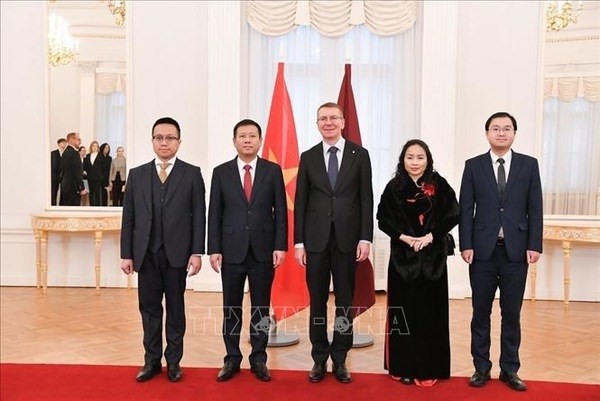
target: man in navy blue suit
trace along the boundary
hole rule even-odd
[[[528,264],[537,262],[542,251],[543,218],[541,185],[538,164],[535,158],[514,152],[511,148],[517,129],[516,118],[505,112],[498,112],[489,117],[485,124],[486,135],[491,147],[490,151],[466,161],[462,179],[460,194],[461,218],[459,229],[461,257],[469,266],[469,273],[472,292],[471,349],[475,370],[469,384],[474,387],[483,387],[489,379],[492,363],[489,358],[490,340],[490,317],[496,289],[500,288],[501,328],[500,380],[516,391],[526,391],[525,383],[517,375],[520,366],[519,349],[521,339],[520,314],[527,276]]]
[[[226,349],[223,367],[217,376],[217,381],[228,381],[239,371],[242,355],[239,344],[242,321],[242,306],[246,277],[249,282],[251,305],[250,340],[252,349],[249,359],[251,370],[258,379],[266,382],[272,379],[266,366],[267,356],[266,349],[270,324],[269,312],[271,288],[274,277],[274,270],[283,262],[287,248],[287,206],[284,180],[280,165],[257,156],[262,141],[261,128],[255,121],[247,119],[237,123],[233,130],[233,143],[237,151],[235,158],[215,168],[212,175],[208,224],[208,251],[212,268],[221,274],[223,289],[223,337]]]

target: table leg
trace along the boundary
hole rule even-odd
[[[96,295],[99,295],[100,291],[100,285],[101,255],[100,253],[101,249],[102,235],[102,231],[95,231],[95,277],[96,291]]]
[[[47,262],[47,251],[48,231],[40,231],[40,243],[41,261],[40,265],[41,271],[41,275],[42,292],[45,296],[47,292],[47,271],[48,267]]]
[[[41,285],[41,234],[39,230],[34,230],[35,241],[36,257],[36,288],[40,289]]]
[[[571,266],[571,245],[570,241],[563,241],[562,244],[563,252],[564,286],[564,309],[568,309],[569,307],[570,292]]]
[[[535,301],[536,299],[536,290],[537,268],[537,263],[533,263],[529,265],[530,286],[530,297],[531,301]]]

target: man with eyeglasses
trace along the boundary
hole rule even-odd
[[[526,391],[526,386],[517,373],[520,367],[519,348],[521,339],[520,314],[527,276],[528,264],[537,262],[542,251],[543,217],[541,184],[538,163],[535,158],[511,150],[517,128],[516,118],[505,112],[498,112],[489,117],[485,124],[486,137],[491,147],[490,151],[466,161],[462,179],[460,194],[461,218],[459,226],[461,256],[468,265],[472,291],[471,350],[475,371],[469,382],[472,387],[483,387],[490,378],[492,363],[489,356],[490,342],[490,318],[496,290],[500,289],[501,327],[500,380],[516,391]]]
[[[309,334],[312,347],[311,355],[315,363],[308,377],[310,382],[319,382],[324,379],[327,368],[327,360],[331,357],[335,378],[342,383],[350,383],[351,376],[346,366],[346,357],[353,343],[352,306],[355,284],[355,271],[357,263],[368,258],[373,235],[373,201],[371,165],[367,149],[342,138],[344,120],[341,108],[335,103],[326,103],[317,108],[317,127],[323,139],[319,144],[302,153],[299,165],[294,210],[295,232],[295,259],[306,268],[306,278],[310,296],[310,311]],[[333,278],[335,301],[336,306],[333,339],[330,344],[327,335],[327,303],[329,295],[330,277]]]
[[[189,164],[175,157],[181,142],[180,127],[177,121],[169,117],[157,119],[152,128],[152,143],[156,158],[150,162],[133,169],[129,173],[123,204],[121,238],[121,268],[125,274],[138,273],[138,297],[143,329],[144,365],[135,378],[139,382],[150,380],[161,371],[163,318],[162,298],[164,294],[166,309],[166,346],[164,353],[167,365],[167,376],[170,381],[177,382],[182,378],[180,363],[183,353],[183,339],[186,327],[184,297],[187,276],[196,275],[201,268],[201,256],[205,251],[205,188],[203,178],[199,167]]]

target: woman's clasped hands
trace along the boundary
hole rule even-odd
[[[415,237],[404,234],[400,235],[399,239],[411,247],[415,252],[419,252],[419,251],[433,242],[433,236],[430,232],[424,236],[420,237]]]

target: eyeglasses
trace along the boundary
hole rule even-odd
[[[326,123],[327,121],[336,122],[343,119],[342,118],[341,116],[337,116],[333,115],[335,116],[322,116],[317,119],[318,122],[321,123]]]
[[[161,143],[164,141],[165,141],[168,143],[172,143],[179,140],[179,138],[178,137],[170,136],[155,135],[152,139],[156,142]]]
[[[500,134],[498,133],[503,132],[507,134],[510,134],[514,132],[514,128],[509,126],[503,127],[504,128],[497,126],[492,126],[489,130],[489,132],[491,132],[495,134]]]

